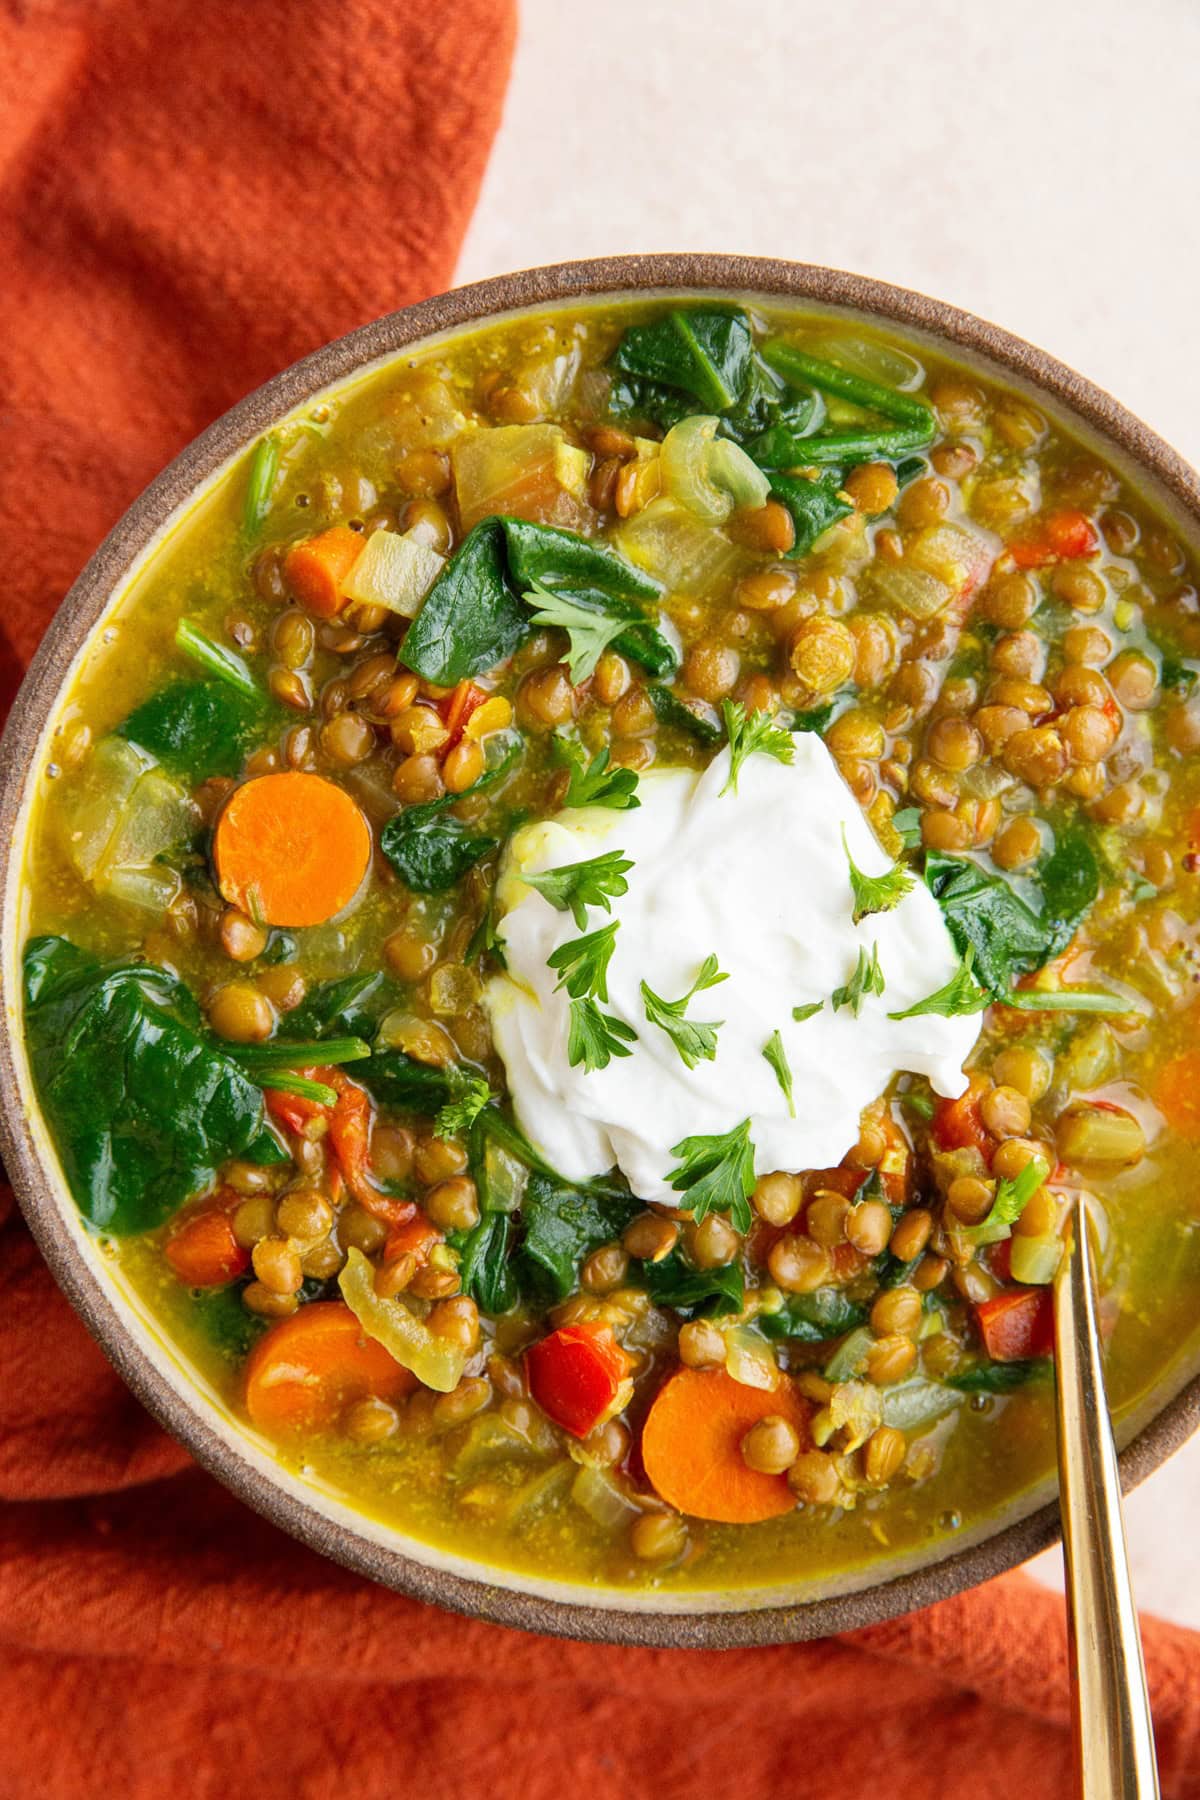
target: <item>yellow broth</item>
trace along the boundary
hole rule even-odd
[[[1166,1124],[1153,1100],[1161,1068],[1193,1045],[1197,905],[1192,836],[1200,729],[1188,660],[1200,654],[1195,572],[1178,540],[1136,493],[1025,399],[893,336],[765,308],[755,327],[883,379],[911,375],[938,422],[920,472],[896,492],[889,461],[846,466],[854,509],[798,561],[788,562],[776,518],[733,516],[716,576],[663,600],[685,648],[678,697],[811,713],[837,697],[824,736],[886,848],[900,850],[893,813],[916,806],[926,849],[975,857],[1029,894],[1028,821],[1081,824],[1098,850],[1103,886],[1080,929],[1068,982],[1120,990],[1130,1009],[1118,1016],[991,1010],[972,1067],[1022,1071],[1032,1104],[989,1133],[989,1150],[1032,1136],[1051,1150],[1059,1117],[1075,1101],[1116,1107],[1141,1124],[1146,1146],[1132,1166],[1057,1170],[1061,1233],[1067,1189],[1082,1182],[1100,1201],[1111,1400],[1126,1413],[1193,1347],[1198,1246],[1191,1142]],[[245,657],[256,678],[283,697],[238,779],[292,767],[343,783],[378,830],[419,793],[397,771],[413,758],[346,683],[370,658],[393,655],[404,626],[393,618],[311,622],[312,652],[297,663],[287,635],[305,640],[281,561],[287,546],[333,526],[422,532],[442,551],[463,540],[450,466],[458,441],[490,427],[560,424],[586,475],[552,519],[621,546],[642,507],[633,476],[660,435],[609,419],[605,365],[626,328],[666,312],[657,304],[584,307],[490,326],[390,364],[307,410],[300,425],[280,432],[280,465],[261,524],[245,525],[249,458],[214,487],[151,558],[92,645],[62,706],[34,812],[27,865],[29,934],[59,934],[104,958],[140,957],[173,970],[204,1003],[233,978],[281,993],[265,957],[234,967],[222,935],[223,907],[199,855],[165,918],[97,894],[73,861],[71,834],[97,745],[170,678],[190,673],[173,640],[184,616]],[[612,1298],[595,1288],[546,1313],[530,1303],[480,1326],[484,1339],[467,1368],[489,1391],[475,1418],[446,1422],[433,1404],[401,1403],[378,1442],[344,1427],[279,1438],[280,1460],[316,1472],[366,1512],[435,1545],[507,1568],[601,1584],[731,1588],[823,1579],[947,1539],[993,1514],[1049,1471],[1053,1452],[1049,1381],[963,1397],[953,1413],[906,1433],[905,1462],[881,1484],[865,1479],[862,1449],[847,1451],[837,1506],[812,1503],[752,1526],[689,1521],[669,1557],[636,1556],[625,1523],[600,1526],[572,1500],[572,1443],[520,1393],[522,1347],[564,1320],[605,1316],[637,1282],[634,1258]],[[443,894],[410,895],[377,850],[368,892],[344,919],[296,933],[282,960],[308,988],[352,971],[386,969],[409,1031],[433,1020],[502,1089],[477,991],[451,1016],[431,1005],[430,970],[464,965],[486,906],[492,860]],[[555,723],[625,766],[706,761],[712,750],[648,706],[644,671],[610,656],[589,688],[573,694],[562,670],[563,634],[538,632],[482,685],[513,700],[523,760],[503,794],[503,818],[551,813],[563,801],[564,773],[548,747]],[[903,1078],[889,1098],[886,1135],[870,1119],[848,1160],[865,1171],[901,1139],[916,1147],[900,1203],[935,1214],[923,1265],[944,1302],[944,1329],[919,1339],[914,1367],[937,1379],[980,1358],[974,1305],[1008,1288],[990,1248],[956,1263],[950,1165],[928,1154],[926,1124]],[[162,1252],[173,1223],[105,1246],[172,1337],[237,1410],[242,1406],[244,1347],[264,1327],[231,1287],[202,1294],[179,1281]],[[907,566],[944,522],[979,530],[993,549],[992,570],[954,606],[921,621],[898,611],[877,571]],[[636,1430],[657,1385],[676,1362],[679,1319],[663,1308],[652,1331],[643,1312],[636,1389],[628,1411],[635,1451],[612,1475],[634,1509],[656,1505],[636,1458]],[[1091,520],[1096,550],[1019,568],[1011,551],[1067,513]],[[853,676],[828,695],[802,650],[831,619],[853,636]],[[739,1248],[753,1291],[774,1285],[765,1257],[778,1234],[762,1222]],[[347,766],[329,724],[357,712],[374,730],[370,754]],[[334,1298],[345,1198],[335,1205],[324,1277],[309,1277],[304,1292]],[[815,1377],[832,1346],[775,1342],[787,1369]],[[497,823],[499,801],[463,801],[467,820]],[[399,1131],[429,1146],[431,1119],[401,1115]],[[837,1280],[874,1300],[863,1262]],[[500,1417],[513,1427],[496,1448],[479,1422]],[[1044,1078],[1011,1053],[1042,1051]],[[987,1102],[1001,1120],[1012,1075]],[[832,425],[861,416],[833,399]],[[225,790],[202,796],[210,820]]]

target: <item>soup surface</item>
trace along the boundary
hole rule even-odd
[[[690,302],[585,307],[503,322],[389,363],[279,427],[211,491],[150,560],[90,648],[58,719],[28,842],[25,1032],[40,1100],[81,1213],[172,1338],[289,1465],[305,1467],[382,1521],[482,1562],[612,1588],[813,1584],[954,1538],[1043,1477],[1052,1462],[1052,1283],[1077,1194],[1090,1194],[1099,1229],[1112,1400],[1129,1410],[1188,1348],[1195,1321],[1200,1055],[1195,1046],[1200,608],[1185,548],[1121,480],[1028,401],[909,344],[833,318]]]

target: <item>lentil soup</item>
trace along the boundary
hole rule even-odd
[[[276,1451],[385,1524],[484,1564],[614,1589],[813,1587],[960,1538],[1046,1476],[1053,1463],[1050,1291],[1075,1195],[1086,1188],[1099,1218],[1110,1396],[1127,1416],[1194,1346],[1200,1057],[1195,1050],[1200,608],[1186,550],[1135,492],[1030,401],[893,334],[789,309],[663,301],[581,306],[500,322],[391,361],[280,425],[216,485],[134,579],[61,704],[28,840],[25,1029],[35,1086],[82,1217],[181,1352]],[[529,996],[518,915],[555,935],[550,1097],[600,1089],[652,1043],[682,1086],[720,1069],[740,1096],[738,958],[766,924],[741,915],[679,990],[657,974],[666,936],[647,936],[636,1010],[605,986],[613,946],[632,943],[638,863],[624,844],[670,791],[697,805],[725,777],[705,822],[748,812],[751,847],[771,838],[785,779],[813,813],[826,770],[849,814],[827,860],[860,956],[759,1029],[775,1107],[736,1100],[746,1119],[651,1145],[664,1179],[630,1188],[625,1154],[564,1171],[519,1074],[511,1007]],[[889,1031],[890,1075],[821,1163],[763,1160],[766,1142],[807,1142],[804,1032]],[[880,950],[889,923],[932,897],[947,967],[909,995]],[[966,1087],[920,1070],[912,1036],[962,1044]],[[583,859],[543,851],[557,822],[615,845]],[[597,1112],[616,1147],[636,1134],[612,1109]],[[801,925],[813,898],[786,883]],[[701,865],[680,857],[680,895]]]

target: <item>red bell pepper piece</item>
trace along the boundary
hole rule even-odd
[[[1009,546],[1017,567],[1031,568],[1062,560],[1077,560],[1094,555],[1099,546],[1098,535],[1089,518],[1079,510],[1067,509],[1049,515],[1044,521],[1038,536]]]
[[[434,1247],[444,1240],[444,1234],[414,1204],[401,1202],[399,1206],[407,1208],[407,1217],[394,1223],[384,1247],[383,1260],[390,1263],[401,1255],[412,1254],[420,1266],[425,1266]]]
[[[316,1076],[336,1089],[339,1099],[329,1115],[329,1137],[337,1163],[349,1194],[361,1206],[389,1226],[400,1226],[412,1216],[412,1202],[384,1195],[374,1184],[369,1171],[369,1152],[372,1109],[368,1093],[338,1070],[329,1068]]]
[[[443,755],[459,742],[470,717],[489,697],[488,693],[468,679],[463,679],[440,703],[438,709],[450,735],[441,749]]]
[[[1010,1362],[1054,1354],[1054,1309],[1051,1289],[1038,1287],[1007,1291],[974,1306],[973,1311],[988,1355],[993,1361]]]
[[[526,1372],[531,1395],[547,1416],[577,1438],[584,1438],[599,1424],[613,1404],[629,1367],[629,1359],[607,1326],[583,1323],[564,1327],[530,1346],[525,1353]]]
[[[980,1113],[980,1101],[989,1084],[983,1076],[977,1074],[970,1076],[968,1087],[959,1098],[938,1100],[931,1126],[931,1133],[938,1148],[944,1151],[974,1147],[987,1154],[991,1143]]]

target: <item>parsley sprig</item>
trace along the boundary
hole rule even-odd
[[[793,1078],[791,1069],[786,1056],[781,1034],[777,1027],[763,1048],[762,1055],[774,1072],[779,1085],[786,1099],[790,1116],[794,1119],[796,1115],[793,1091]]]
[[[1045,1180],[1048,1173],[1048,1164],[1035,1157],[1013,1178],[1002,1178],[997,1186],[992,1206],[985,1218],[976,1225],[964,1228],[957,1234],[970,1244],[980,1245],[997,1242],[1008,1238],[1028,1203]]]
[[[671,1153],[680,1163],[668,1175],[670,1186],[685,1196],[681,1203],[697,1223],[712,1212],[726,1212],[740,1232],[748,1231],[753,1221],[749,1197],[755,1185],[754,1149],[750,1139],[750,1122],[748,1118],[725,1134],[687,1137],[674,1146]]]
[[[847,860],[854,902],[853,923],[857,924],[865,917],[894,909],[914,885],[913,877],[899,864],[894,864],[892,868],[881,876],[869,876],[858,868],[850,852],[843,825],[842,840]]]
[[[451,1098],[437,1111],[434,1123],[435,1135],[440,1138],[450,1138],[466,1133],[492,1098],[492,1091],[486,1079],[452,1064],[445,1070]]]
[[[611,912],[611,898],[623,896],[629,888],[624,874],[634,866],[619,849],[589,859],[563,865],[537,873],[525,874],[523,879],[559,911],[570,910],[580,930],[586,926],[587,907],[599,907]]]
[[[567,659],[572,684],[577,685],[592,677],[601,656],[613,640],[629,627],[628,620],[579,603],[563,594],[555,593],[535,583],[522,597],[534,610],[532,617],[534,624],[566,630],[569,640]]]
[[[968,946],[953,976],[939,989],[922,1000],[903,1010],[891,1011],[888,1016],[894,1020],[903,1020],[914,1017],[928,1015],[947,1017],[965,1016],[984,1010],[992,1001],[993,995],[981,985],[973,973],[974,947]]]
[[[792,764],[795,753],[794,739],[787,728],[774,722],[768,714],[760,712],[748,714],[740,702],[725,700],[722,706],[730,753],[730,772],[721,793],[737,792],[738,777],[743,764],[752,753],[761,752],[770,755],[783,764]]]
[[[834,1011],[849,1006],[854,1017],[858,1017],[865,997],[869,994],[880,996],[884,993],[884,976],[879,963],[878,948],[876,943],[868,954],[865,948],[860,948],[856,965],[848,983],[835,989],[831,997]]]
[[[569,999],[568,1060],[572,1067],[582,1064],[589,1072],[603,1069],[615,1057],[630,1056],[629,1044],[637,1037],[632,1027],[602,1010],[601,1003],[608,1003],[607,972],[620,922],[614,919],[606,926],[559,946],[548,958],[548,965],[560,975],[556,987],[566,989]]]
[[[630,810],[641,805],[637,793],[637,777],[635,771],[625,768],[610,768],[610,753],[606,746],[589,763],[583,746],[575,740],[556,736],[553,745],[555,755],[570,771],[568,787],[564,803],[568,807],[602,806],[617,810]]]
[[[797,1022],[803,1022],[815,1016],[823,1010],[824,1000],[818,1000],[813,1002],[800,1004],[793,1008],[791,1015],[793,1020]]]
[[[705,959],[695,980],[687,992],[675,1001],[665,1001],[652,990],[645,980],[640,983],[647,1020],[658,1026],[670,1036],[684,1064],[691,1070],[699,1060],[714,1060],[716,1052],[716,1035],[724,1021],[688,1021],[684,1016],[687,1005],[697,993],[713,987],[728,978],[726,973],[719,971],[716,955],[709,955]]]

